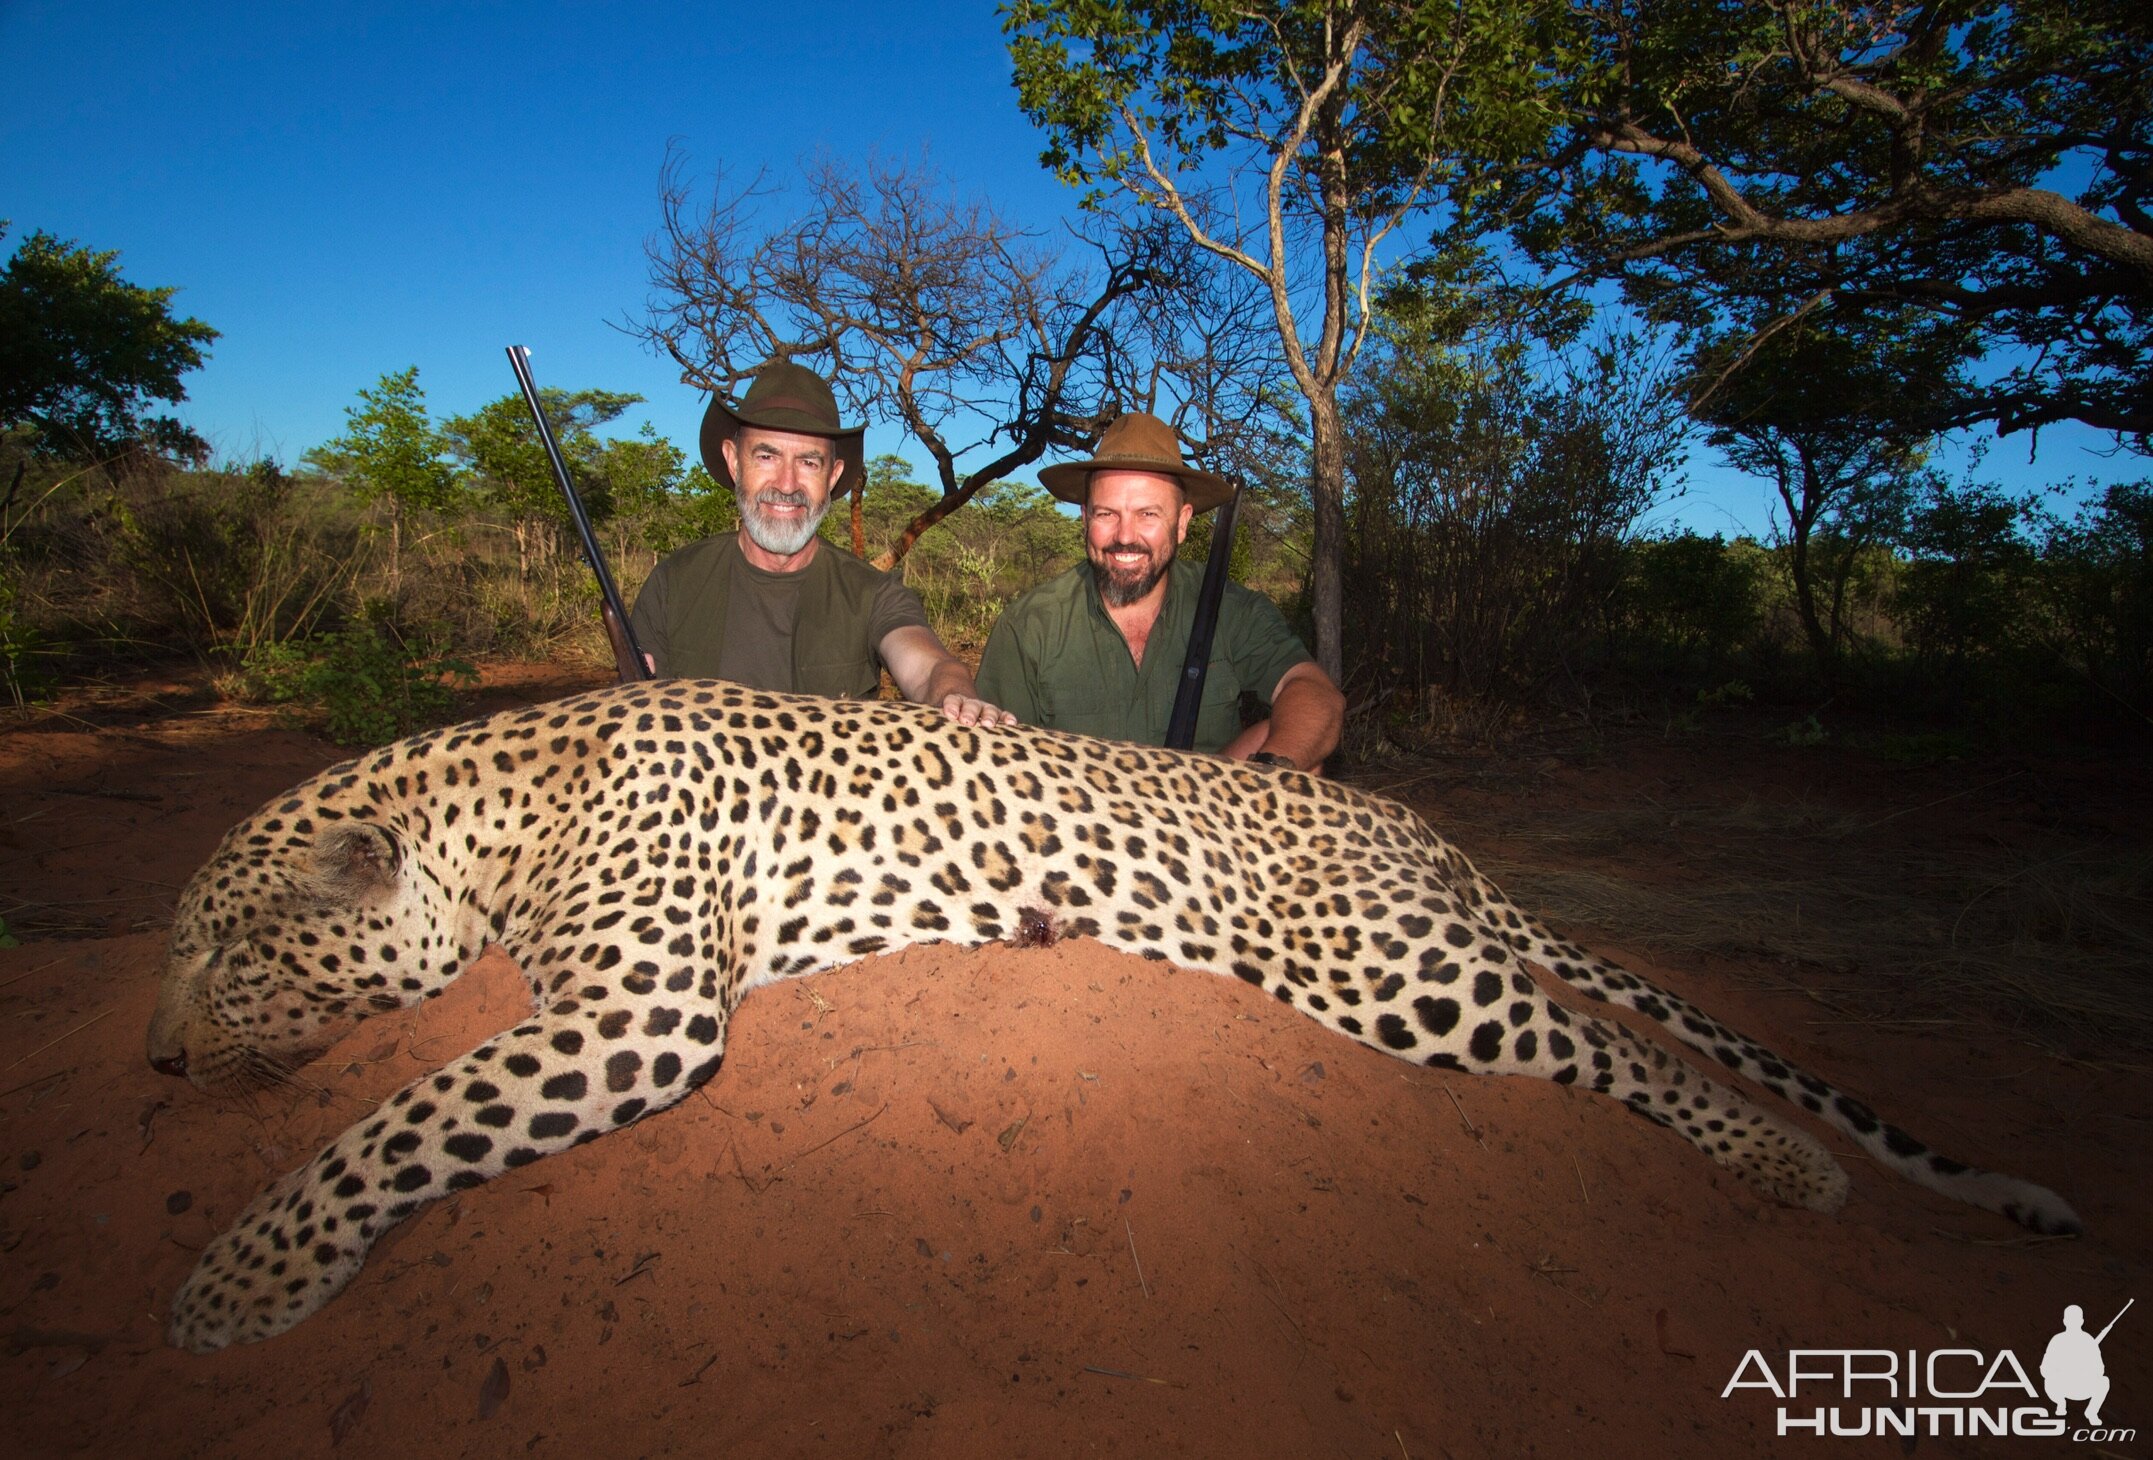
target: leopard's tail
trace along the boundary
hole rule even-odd
[[[2001,1213],[2034,1232],[2049,1235],[2079,1234],[2084,1226],[2070,1205],[2056,1193],[2037,1184],[1953,1160],[1878,1116],[1866,1103],[1786,1060],[1678,996],[1558,936],[1537,918],[1515,905],[1483,877],[1478,877],[1482,914],[1515,952],[1540,964],[1586,997],[1633,1010],[1657,1021],[1685,1043],[1791,1103],[1826,1120],[1850,1136],[1882,1166],[1943,1195]]]

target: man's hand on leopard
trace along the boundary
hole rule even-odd
[[[977,697],[951,693],[941,700],[941,707],[946,717],[961,724],[982,726],[990,728],[1018,724],[1018,719],[1014,714]]]

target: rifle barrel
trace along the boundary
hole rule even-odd
[[[528,363],[528,348],[511,344],[506,352],[536,426],[554,477],[566,501],[586,557],[598,581],[604,605],[612,620],[606,627],[614,643],[617,670],[623,682],[652,678],[623,602],[546,415]]]
[[[2103,1342],[2108,1334],[2128,1309],[2135,1302],[2135,1298],[2127,1300],[2123,1308],[2110,1321],[2096,1337],[2095,1342],[2097,1346]]]

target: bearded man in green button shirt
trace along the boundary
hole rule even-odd
[[[1232,490],[1219,477],[1185,466],[1173,428],[1153,415],[1129,412],[1106,430],[1094,460],[1045,468],[1039,481],[1052,495],[1083,507],[1087,561],[1022,595],[1001,617],[989,638],[978,677],[979,694],[1028,723],[1114,739],[1163,744],[1189,641],[1202,570],[1175,558],[1195,514],[1224,502]],[[1195,734],[1194,748],[1294,769],[1315,770],[1338,744],[1344,699],[1265,596],[1230,582],[1220,605]],[[1237,705],[1244,689],[1271,703],[1270,719],[1243,729]]]

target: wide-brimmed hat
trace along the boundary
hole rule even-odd
[[[1220,477],[1185,465],[1175,431],[1159,417],[1143,412],[1130,412],[1119,417],[1104,431],[1095,457],[1088,461],[1050,466],[1039,471],[1040,484],[1055,497],[1081,506],[1084,502],[1089,475],[1095,471],[1116,469],[1154,472],[1177,478],[1189,505],[1200,512],[1221,504],[1233,495],[1233,487]]]
[[[720,448],[723,442],[732,438],[741,426],[832,438],[844,469],[838,484],[847,491],[864,477],[863,425],[841,425],[832,388],[816,372],[790,361],[776,361],[762,367],[738,407],[731,407],[715,397],[706,411],[700,434],[701,457],[710,475],[728,488],[736,486]]]

